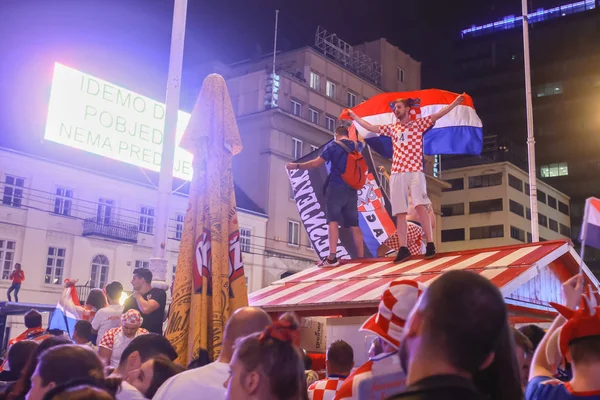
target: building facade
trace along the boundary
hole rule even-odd
[[[110,174],[7,149],[0,149],[0,192],[2,196],[0,203],[0,290],[6,291],[11,283],[8,278],[16,263],[20,263],[26,275],[19,296],[20,302],[56,304],[65,279],[78,279],[81,286],[100,287],[114,279],[122,282],[126,290],[131,291],[130,279],[134,268],[148,268],[152,250],[157,194],[156,189],[147,182],[119,178],[118,170],[112,170]],[[262,287],[267,216],[236,187],[242,251],[249,291],[257,290]],[[172,283],[188,200],[184,187],[182,191],[173,194],[171,198],[167,250],[169,270],[167,274],[168,283]],[[123,164],[125,172],[130,167]]]
[[[451,251],[482,248],[531,242],[531,217],[528,176],[524,171],[507,162],[457,168],[443,171],[443,179],[452,186],[443,191],[442,200],[441,251]],[[538,218],[540,241],[563,239],[570,239],[571,233],[569,210],[569,197],[541,180],[538,180]]]

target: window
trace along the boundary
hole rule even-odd
[[[5,175],[5,181],[2,204],[15,207],[21,207],[23,197],[24,179],[9,175]]]
[[[558,210],[562,213],[568,216],[569,214],[569,205],[566,204],[560,201],[558,203]]]
[[[537,192],[537,197],[538,201],[545,204],[547,202],[546,197],[546,193],[538,189]]]
[[[563,92],[563,86],[562,82],[551,82],[553,83],[549,83],[542,85],[538,86],[536,92],[538,97],[550,96],[555,95],[562,94]]]
[[[464,188],[464,178],[458,178],[454,179],[446,180],[447,183],[451,185],[451,188],[443,189],[443,192],[456,191],[465,189]]]
[[[335,99],[336,97],[336,84],[330,81],[327,81],[326,86],[326,94],[327,96]]]
[[[548,201],[547,205],[554,209],[557,209],[557,202],[556,198],[552,197],[553,196],[548,195],[547,199]]]
[[[553,164],[545,165],[541,167],[541,176],[544,178],[563,176],[568,176],[568,164],[565,162],[561,163],[557,163]]]
[[[529,220],[531,220],[531,210],[528,206],[526,209],[526,218]]]
[[[512,200],[509,200],[509,207],[510,211],[522,217],[524,217],[524,206],[517,202]]]
[[[532,243],[532,234],[529,232],[527,232],[527,243]]]
[[[309,108],[310,118],[311,122],[319,125],[320,115],[319,111]]]
[[[487,226],[477,227],[470,228],[470,239],[473,240],[482,239],[497,238],[504,237],[503,225],[495,225],[491,226]]]
[[[554,230],[552,231],[558,232],[558,223],[557,221],[550,218],[549,221],[549,229]]]
[[[135,269],[149,269],[149,261],[137,260],[135,260]]]
[[[0,261],[2,268],[2,280],[9,280],[9,277],[12,271],[15,255],[16,244],[15,241],[0,240]]]
[[[242,252],[250,253],[251,251],[251,239],[252,233],[250,229],[246,228],[241,228],[241,226],[239,230],[240,234],[240,247]]]
[[[523,191],[523,182],[518,178],[510,174],[508,174],[508,180],[509,186],[521,192]]]
[[[109,261],[107,257],[103,255],[96,255],[92,261],[90,283],[90,288],[103,288],[106,283],[108,279]]]
[[[319,148],[319,146],[311,145],[310,148],[311,148],[311,152],[317,151]]]
[[[498,173],[485,175],[482,175],[469,177],[469,189],[495,186],[502,185],[502,172]]]
[[[547,227],[548,225],[548,218],[544,215],[540,213],[538,213],[538,224],[542,226]]]
[[[398,76],[397,77],[398,81],[403,82],[404,82],[404,76],[405,72],[401,67],[397,67],[397,72]]]
[[[524,230],[517,228],[513,226],[510,226],[510,232],[511,238],[518,240],[522,242],[525,242],[525,234]]]
[[[319,91],[320,89],[320,75],[314,72],[310,72],[310,87],[315,90]]]
[[[349,107],[355,107],[357,103],[357,95],[349,91],[347,95],[347,103]]]
[[[292,138],[293,141],[292,146],[292,157],[296,160],[302,157],[302,152],[303,142],[300,140],[296,138]]]
[[[566,226],[567,225],[560,224],[560,234],[567,237],[571,237],[571,231],[570,227]]]
[[[456,203],[454,204],[442,205],[441,208],[442,217],[447,217],[451,216],[464,215],[464,203]]]
[[[66,253],[66,249],[62,248],[54,247],[49,247],[48,250],[47,260],[45,274],[45,284],[63,285],[63,276]]]
[[[488,200],[469,202],[469,210],[470,214],[485,213],[489,212],[502,211],[503,209],[503,203],[501,198],[497,199]]]
[[[530,185],[527,183],[525,183],[524,186],[525,186],[524,191],[527,196],[530,196]]]
[[[110,225],[112,217],[112,212],[115,205],[115,201],[103,198],[99,198],[98,202],[97,213],[97,222],[104,225]]]
[[[298,222],[292,221],[288,221],[288,244],[294,245],[295,246],[299,246],[299,241],[300,225]]]
[[[335,131],[335,118],[328,116],[326,116],[326,128],[331,131]]]
[[[154,219],[155,213],[155,209],[150,207],[143,206],[140,208],[139,227],[139,231],[143,233],[153,234]]]
[[[176,214],[175,235],[176,240],[181,240],[182,238],[183,231],[185,218],[184,214],[177,213],[179,214]]]
[[[465,240],[465,231],[464,227],[459,229],[455,229],[443,230],[441,232],[441,238],[442,242],[446,242],[463,241]]]
[[[73,196],[73,190],[60,187],[57,187],[55,192],[54,213],[67,216],[71,215],[72,202]]]
[[[301,116],[301,103],[298,102],[294,100],[291,100],[291,111],[294,115],[299,116]]]

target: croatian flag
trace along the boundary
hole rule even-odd
[[[472,98],[465,94],[465,101],[436,122],[435,126],[424,135],[424,155],[455,154],[481,155],[483,140],[482,123],[474,108]],[[459,94],[436,89],[429,89],[409,92],[395,92],[379,94],[352,109],[357,115],[373,125],[380,125],[393,124],[397,122],[391,104],[397,98],[412,99],[415,103],[410,112],[411,120],[431,115],[439,111],[453,102]],[[357,131],[374,150],[384,157],[391,158],[393,153],[391,138],[382,136],[375,132],[368,132],[354,122]],[[350,119],[345,109],[340,116],[341,119]]]
[[[594,198],[588,198],[586,201],[585,214],[580,237],[580,241],[583,246],[588,245],[600,249],[600,199]]]
[[[68,333],[70,337],[74,331],[74,328],[78,318],[68,306],[66,307],[62,304],[69,304],[64,299],[70,299],[74,305],[79,306],[81,305],[75,286],[71,286],[66,288],[61,296],[63,301],[59,300],[54,312],[53,312],[51,320],[49,324],[49,329],[54,329],[61,330]]]

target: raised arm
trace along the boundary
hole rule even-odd
[[[348,115],[355,121],[363,128],[370,132],[377,133],[379,133],[380,129],[379,125],[373,125],[366,121],[360,117],[357,116],[352,110],[348,109]]]
[[[451,104],[445,107],[436,113],[432,114],[431,118],[433,122],[434,123],[441,118],[446,115],[451,111],[457,106],[463,103],[465,99],[465,95],[464,93],[460,95],[451,103]]]

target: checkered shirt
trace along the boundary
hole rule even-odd
[[[423,245],[425,242],[425,234],[424,230],[421,226],[414,223],[408,221],[407,226],[407,246],[409,250],[411,255],[423,255]],[[386,239],[383,244],[389,248],[399,252],[400,244],[398,235],[396,230],[393,235]]]
[[[343,385],[344,380],[338,377],[331,377],[326,379],[320,380],[310,385],[308,389],[308,400],[333,400],[336,394],[338,389]]]
[[[405,124],[398,123],[385,125],[381,125],[379,129],[379,135],[391,137],[393,145],[393,159],[391,171],[392,174],[404,172],[419,172],[423,171],[423,134],[435,124],[430,116],[425,117],[412,120]]]

